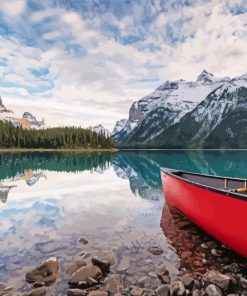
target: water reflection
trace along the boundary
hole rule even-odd
[[[78,242],[78,237],[85,234],[93,243],[87,247],[91,253],[108,250],[113,253],[118,264],[124,256],[131,258],[130,273],[126,278],[129,282],[134,281],[134,277],[145,275],[147,268],[155,271],[155,266],[160,260],[164,260],[172,275],[177,273],[177,265],[184,251],[181,246],[185,239],[187,250],[191,250],[193,261],[201,261],[201,257],[196,260],[194,256],[201,256],[194,243],[200,246],[201,236],[197,229],[186,229],[181,230],[178,217],[172,218],[166,207],[163,210],[164,202],[160,177],[160,166],[197,172],[238,177],[247,177],[245,164],[247,159],[247,153],[243,151],[225,152],[180,151],[148,152],[133,152],[103,153],[37,153],[1,153],[0,158],[0,231],[0,243],[1,247],[0,264],[0,281],[6,281],[10,279],[10,285],[25,290],[24,273],[31,267],[50,256],[58,256],[62,267],[61,276],[56,285],[55,295],[59,295],[68,281],[64,271],[76,254],[82,250],[82,246]],[[164,254],[160,257],[155,257],[146,252],[146,248],[152,244],[160,244],[164,250]],[[174,242],[174,235],[177,231],[181,233],[181,241]],[[165,234],[160,227],[160,217]],[[189,266],[190,262],[183,260]]]

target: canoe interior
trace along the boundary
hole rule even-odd
[[[193,174],[182,172],[173,173],[178,176],[189,181],[203,185],[207,187],[211,187],[216,188],[220,190],[232,191],[237,189],[246,187],[246,181],[241,179],[235,179],[218,177],[208,176]],[[241,192],[241,194],[247,195],[247,192]],[[224,186],[227,185],[226,187]]]

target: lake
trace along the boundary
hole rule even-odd
[[[26,292],[31,288],[25,281],[25,273],[44,260],[56,256],[60,265],[60,275],[53,288],[55,295],[66,295],[68,276],[66,270],[80,252],[86,251],[93,255],[113,256],[115,263],[112,267],[113,272],[124,273],[124,283],[133,283],[148,274],[151,279],[150,285],[154,287],[158,280],[153,273],[156,266],[164,262],[172,277],[175,277],[181,267],[181,258],[183,252],[188,248],[196,254],[190,261],[182,263],[188,267],[196,261],[200,262],[200,256],[195,251],[196,246],[209,237],[192,225],[188,233],[196,239],[188,238],[188,234],[166,206],[161,187],[160,166],[214,175],[247,178],[247,151],[122,151],[114,153],[66,153],[46,152],[0,153],[0,281],[6,282],[15,289]],[[158,244],[165,252],[159,256],[154,256],[148,252],[146,248]],[[89,244],[83,245],[78,239],[83,236],[89,240]],[[181,238],[176,234],[176,240],[172,233],[179,233]],[[183,246],[187,240],[188,247]],[[204,268],[198,263],[198,268]]]

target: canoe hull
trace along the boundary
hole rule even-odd
[[[161,171],[162,185],[165,198],[168,204],[172,207],[183,213],[189,219],[208,233],[243,256],[247,258],[247,201],[213,191],[190,183],[164,171]]]

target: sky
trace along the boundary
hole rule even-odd
[[[117,120],[128,117],[128,112],[132,103],[148,94],[167,80],[182,79],[195,80],[203,69],[223,77],[227,76],[234,77],[247,73],[247,0],[41,0],[0,0],[0,93],[6,106],[20,115],[25,111],[31,112],[39,119],[44,118],[48,126],[56,126],[75,125],[85,127],[101,123],[111,131]]]

